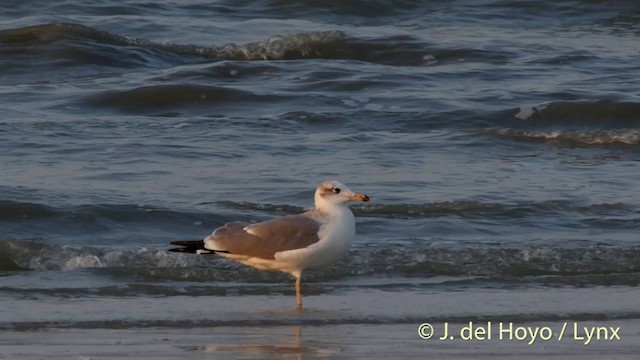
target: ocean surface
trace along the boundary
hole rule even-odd
[[[531,321],[640,319],[640,7],[636,1],[558,0],[359,1],[272,0],[212,1],[27,0],[0,4],[0,332],[56,329],[205,328],[229,326],[404,324],[410,329],[425,321],[467,321],[475,319]],[[231,220],[258,221],[311,208],[315,186],[324,179],[337,179],[374,199],[371,204],[352,206],[357,219],[357,236],[350,255],[334,266],[304,274],[305,313],[296,313],[293,280],[286,274],[261,272],[214,257],[167,253],[170,240],[201,239],[217,227]]]

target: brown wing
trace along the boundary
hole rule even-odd
[[[213,234],[205,240],[205,247],[210,250],[227,251],[231,254],[242,255],[267,259],[273,259],[277,252],[303,248],[319,241],[318,234],[321,224],[314,220],[301,214],[302,215],[287,216],[255,224],[251,224],[244,222],[231,222],[215,230]]]

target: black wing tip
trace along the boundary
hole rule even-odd
[[[203,246],[204,248],[204,240],[177,240],[179,241],[174,241],[170,242],[171,245],[182,246]]]
[[[181,240],[177,241],[173,241],[169,244],[176,246],[181,246],[178,248],[174,248],[168,249],[169,252],[188,253],[194,254],[199,252],[201,250],[206,250],[204,244],[204,240]]]
[[[206,249],[204,245],[204,240],[180,240],[170,242],[171,245],[182,246],[178,248],[171,248],[167,250],[170,252],[197,254],[204,255],[220,253],[229,253],[229,251],[219,250],[214,250]]]

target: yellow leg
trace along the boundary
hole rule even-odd
[[[299,277],[296,277],[296,292],[297,308],[300,309],[302,308],[302,304],[301,285],[301,276],[297,276]]]

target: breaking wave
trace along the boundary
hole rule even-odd
[[[640,104],[631,102],[603,101],[583,102],[568,102],[562,101],[534,106],[524,106],[517,109],[512,112],[514,118],[521,121],[513,126],[518,125],[528,127],[560,126],[578,128],[600,128],[607,129],[640,127]]]
[[[572,146],[635,146],[640,145],[640,129],[599,130],[585,131],[565,131],[561,130],[551,131],[532,131],[512,129],[487,129],[482,131],[503,138],[520,141],[536,143],[544,143],[548,142],[565,144]]]
[[[197,58],[227,60],[285,60],[308,59],[335,59],[354,60],[393,65],[413,66],[432,65],[440,62],[455,61],[460,59],[482,61],[504,61],[507,55],[499,53],[474,49],[446,49],[429,51],[427,45],[415,37],[404,35],[396,35],[373,39],[361,39],[350,36],[341,31],[324,31],[275,35],[258,41],[242,44],[233,43],[216,46],[203,46],[188,44],[157,43],[144,39],[118,35],[73,23],[56,23],[31,26],[23,28],[0,30],[0,43],[21,55],[25,53],[36,56],[52,56],[66,64],[76,64],[89,63],[108,66],[144,66],[152,65],[156,62],[185,63],[196,61]],[[51,46],[56,46],[58,51],[51,52]]]
[[[600,101],[586,102],[567,102],[561,101],[533,106],[524,106],[516,109],[512,109],[495,115],[498,121],[489,121],[495,126],[477,129],[479,133],[491,135],[496,137],[518,141],[536,143],[558,143],[570,146],[635,146],[640,145],[640,104],[631,102]]]
[[[640,285],[640,247],[619,247],[593,246],[578,248],[528,247],[518,248],[488,247],[455,247],[431,246],[428,241],[422,241],[426,244],[421,247],[402,248],[354,249],[349,256],[335,266],[311,272],[305,277],[311,282],[350,276],[388,275],[421,276],[450,275],[455,276],[467,275],[472,276],[522,277],[555,275],[560,276],[572,276],[581,281],[589,281],[578,276],[597,276],[600,281],[625,281]],[[98,269],[106,275],[143,278],[147,281],[171,281],[274,282],[285,281],[289,276],[276,272],[262,272],[212,256],[193,256],[166,252],[168,248],[139,248],[120,250],[96,247],[76,247],[60,246],[20,240],[0,240],[0,271],[30,270],[35,271],[89,269]],[[601,277],[617,274],[614,280]],[[412,242],[421,242],[419,238]]]

